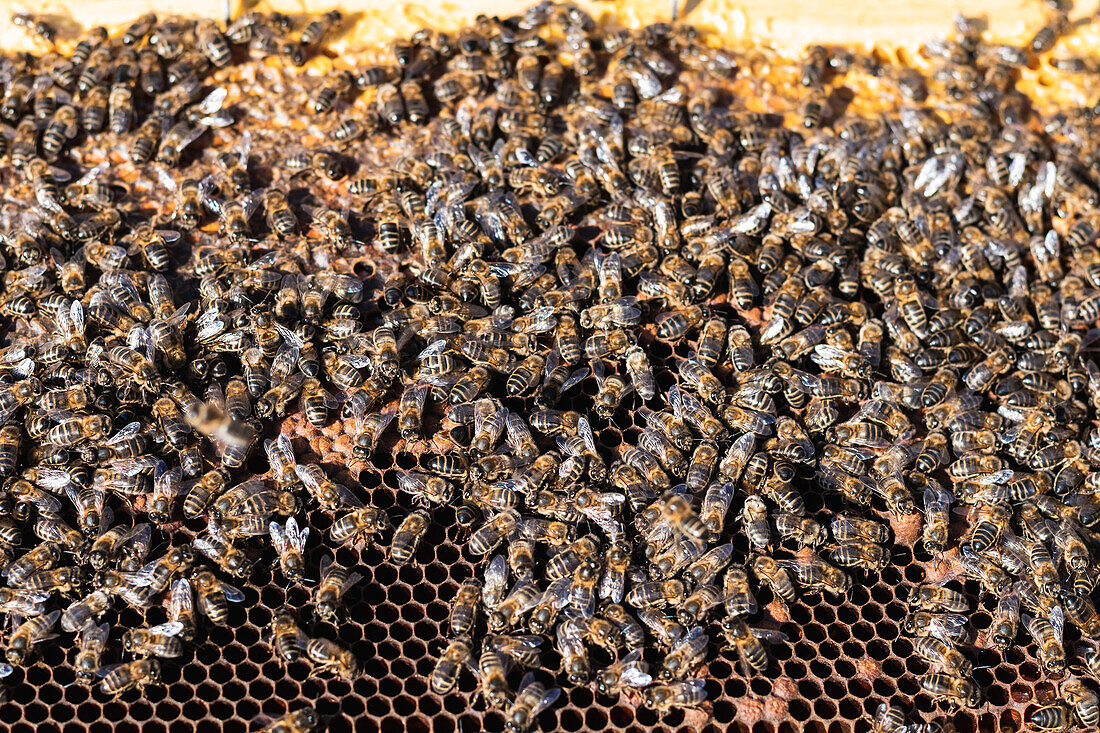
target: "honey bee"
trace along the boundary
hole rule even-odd
[[[47,614],[32,617],[24,621],[12,631],[5,649],[5,656],[8,662],[13,665],[24,665],[32,653],[36,644],[47,636],[62,614],[61,610],[55,610]]]
[[[1083,684],[1079,679],[1069,678],[1061,682],[1059,689],[1065,701],[1072,706],[1080,723],[1085,726],[1095,726],[1100,720],[1100,701],[1097,694]]]
[[[330,538],[337,542],[357,544],[368,542],[372,536],[379,534],[389,528],[390,524],[389,519],[385,512],[373,506],[368,505],[358,507],[334,522],[329,533]]]
[[[1064,623],[1064,615],[1061,606],[1054,606],[1048,618],[1024,615],[1022,619],[1025,627],[1032,636],[1038,646],[1040,658],[1045,668],[1055,674],[1065,669],[1066,657],[1062,641],[1062,635]]]
[[[430,523],[430,517],[427,512],[421,509],[408,514],[395,531],[391,544],[389,555],[391,561],[399,565],[406,564],[414,558],[419,544],[426,533]]]
[[[1006,649],[1014,643],[1020,617],[1020,599],[1018,594],[1010,591],[999,598],[991,627],[989,633],[990,639],[995,648],[1002,650]]]
[[[924,674],[919,681],[922,689],[937,698],[945,699],[951,707],[964,706],[974,708],[979,704],[981,695],[977,685],[971,680],[943,673]]]
[[[355,678],[359,673],[358,661],[352,652],[333,641],[321,638],[310,638],[306,645],[306,655],[314,664],[313,674],[329,673],[346,678]]]
[[[284,607],[276,612],[273,616],[269,626],[271,643],[275,650],[277,656],[282,662],[289,664],[299,659],[309,640],[299,627],[295,618],[289,609]]]
[[[181,655],[183,650],[180,634],[184,630],[184,626],[181,622],[175,621],[147,629],[135,629],[127,632],[123,635],[122,642],[124,650],[139,657],[148,656],[154,656],[164,658],[177,657]]]
[[[311,733],[320,723],[320,718],[316,710],[311,706],[289,713],[263,727],[264,733]]]
[[[101,669],[96,673],[104,677],[100,683],[100,688],[103,693],[117,696],[135,687],[142,690],[146,685],[160,683],[160,665],[159,660],[155,659],[141,659],[122,664],[112,665]]]
[[[692,679],[681,682],[672,682],[667,685],[653,685],[642,690],[641,697],[642,702],[648,708],[662,712],[667,712],[673,708],[698,708],[706,698],[706,680],[698,679]]]
[[[269,524],[270,537],[279,559],[280,568],[284,576],[289,580],[294,581],[300,579],[305,568],[304,549],[310,531],[308,526],[299,529],[297,521],[294,517],[290,517],[283,526],[274,521]]]
[[[213,561],[225,571],[238,577],[246,577],[251,568],[252,563],[244,552],[233,545],[232,541],[216,523],[210,522],[207,527],[208,537],[197,537],[192,543],[194,548]]]
[[[98,626],[89,618],[79,632],[79,639],[77,645],[78,651],[73,663],[78,680],[84,684],[89,685],[95,682],[97,678],[96,674],[101,667],[100,659],[105,648],[109,631],[109,625],[105,623]]]
[[[336,565],[332,555],[327,555],[320,562],[320,579],[312,595],[312,600],[319,616],[326,620],[335,620],[336,612],[346,592],[363,578],[359,573],[351,573],[346,569]]]
[[[97,590],[90,593],[83,598],[70,604],[62,615],[62,630],[71,633],[79,631],[88,623],[96,620],[111,607],[111,599],[107,593]]]
[[[331,480],[321,466],[314,464],[295,464],[294,469],[295,473],[309,492],[322,508],[329,510],[336,510],[347,506],[356,507],[361,505],[359,499],[346,487]]]
[[[525,733],[534,726],[540,714],[556,702],[561,692],[560,688],[552,688],[548,689],[541,683],[535,680],[533,674],[529,673],[521,680],[517,694],[505,713],[505,728],[508,733]]]
[[[468,663],[472,656],[470,636],[460,635],[449,643],[437,662],[430,676],[430,688],[437,694],[448,694],[457,684],[458,678],[462,670]]]

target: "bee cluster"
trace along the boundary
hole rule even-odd
[[[312,674],[356,679],[362,662],[344,643],[305,630],[340,623],[347,594],[364,579],[335,553],[384,543],[390,565],[412,564],[439,515],[456,517],[477,572],[457,585],[428,690],[450,696],[469,673],[508,731],[528,731],[565,688],[592,684],[601,700],[621,696],[660,713],[708,705],[705,666],[719,649],[738,660],[738,676],[775,675],[767,646],[792,644],[791,610],[813,595],[840,600],[892,563],[899,548],[926,559],[927,581],[909,588],[904,628],[924,666],[916,696],[955,709],[982,705],[974,649],[1010,650],[1030,638],[1047,673],[1061,676],[1077,654],[1087,677],[1100,678],[1100,619],[1093,604],[1100,479],[1100,370],[1090,352],[1100,306],[1095,109],[1070,108],[1042,117],[1014,81],[1069,28],[1061,14],[1025,48],[988,44],[964,17],[954,39],[924,46],[929,75],[840,49],[810,48],[786,92],[799,103],[785,111],[778,90],[768,112],[744,102],[747,56],[712,48],[686,24],[606,31],[578,6],[543,3],[516,18],[483,18],[455,35],[425,29],[392,45],[392,58],[372,66],[299,72],[343,22],[336,10],[297,27],[282,15],[249,13],[229,25],[142,17],[117,38],[94,28],[67,53],[6,59],[2,68],[7,197],[0,206],[5,341],[0,353],[0,521],[6,673],[30,662],[56,635],[74,644],[76,680],[112,696],[159,682],[162,659],[180,659],[204,625],[228,625],[245,583],[268,557],[289,584],[312,583],[309,609],[273,608],[266,641],[286,666],[308,660]],[[400,497],[391,510],[294,446],[283,420],[322,429],[347,421],[351,469],[398,451],[416,463],[387,468],[382,489]],[[1032,723],[1053,731],[1100,721],[1097,693],[1080,677],[1061,679],[1062,701],[1033,710]],[[846,81],[869,77],[897,92],[899,104],[878,116],[837,109]],[[879,733],[939,730],[886,701],[868,718]],[[133,629],[109,624],[118,607],[166,607],[168,621]],[[319,718],[309,707],[271,725],[275,730],[311,730]],[[996,597],[989,629],[970,627],[976,598]],[[315,141],[286,149],[267,134],[275,126]],[[55,36],[29,15],[20,21],[52,44]],[[107,658],[113,636],[121,640],[122,660]]]

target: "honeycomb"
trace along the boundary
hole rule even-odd
[[[450,601],[460,583],[480,570],[462,550],[466,538],[450,507],[437,507],[414,563],[398,567],[388,562],[382,545],[337,549],[336,562],[364,576],[349,592],[337,625],[315,620],[303,623],[308,633],[340,641],[359,658],[363,674],[353,681],[314,677],[305,661],[283,666],[263,638],[275,608],[305,608],[311,589],[303,584],[284,586],[267,565],[259,564],[241,586],[245,601],[231,605],[228,625],[203,624],[181,661],[163,666],[163,683],[111,699],[98,689],[77,684],[64,647],[47,643],[34,664],[17,670],[2,683],[9,699],[0,706],[0,724],[13,733],[51,727],[61,730],[190,731],[200,724],[228,732],[254,730],[258,722],[309,705],[316,707],[329,730],[471,731],[503,729],[502,715],[478,699],[476,678],[463,674],[454,693],[439,697],[426,682],[443,647]],[[738,668],[736,651],[722,648],[699,673],[707,679],[708,702],[702,711],[678,709],[660,716],[624,693],[618,700],[598,697],[591,687],[564,686],[563,700],[539,717],[541,731],[734,730],[747,733],[863,733],[881,702],[892,701],[929,719],[945,720],[959,732],[1019,730],[1032,711],[1056,698],[1056,687],[1043,676],[1034,643],[1000,652],[972,645],[963,648],[975,664],[974,678],[984,695],[979,710],[943,714],[917,683],[930,666],[914,654],[912,640],[900,633],[911,586],[942,575],[931,555],[915,549],[920,519],[895,520],[891,562],[879,572],[854,573],[856,584],[844,599],[804,594],[784,610],[764,588],[757,593],[766,624],[783,631],[791,641],[769,646],[772,661],[766,673],[746,677]],[[351,457],[355,429],[349,420],[317,431],[298,414],[282,424],[302,462],[315,460],[379,509],[412,511],[413,499],[398,491],[395,470],[417,467],[418,452],[390,435],[368,463]],[[630,411],[619,411],[613,423],[591,418],[602,451],[614,457],[624,443],[635,444],[644,426]],[[650,345],[660,388],[673,386],[673,359],[688,357],[689,344]],[[166,622],[164,608],[126,608],[104,615],[107,622],[129,628]],[[973,609],[969,622],[978,633],[990,627],[995,601],[970,580],[964,585]],[[315,563],[332,520],[331,513],[313,508],[305,517],[312,531],[306,553]],[[843,509],[836,496],[821,494],[808,479],[799,487],[811,516]],[[273,71],[256,62],[233,70],[242,81],[234,96],[247,94],[247,81]],[[596,387],[589,381],[566,408],[588,413]],[[169,537],[173,544],[189,543],[203,525],[192,522],[179,525]],[[256,132],[257,156],[265,156],[263,129],[256,118],[237,128]],[[557,668],[556,652],[545,648],[544,667]],[[734,539],[736,551],[747,553],[747,540],[739,532]],[[256,471],[266,471],[262,457],[253,456]]]
[[[405,730],[443,732],[503,729],[502,713],[477,700],[475,676],[462,674],[457,689],[444,697],[430,692],[427,682],[444,642],[449,605],[459,584],[478,570],[463,552],[464,535],[449,507],[438,507],[414,562],[399,568],[386,560],[384,546],[337,549],[335,560],[364,576],[349,592],[339,625],[319,622],[304,626],[308,633],[338,640],[355,652],[364,673],[356,680],[313,678],[305,660],[283,666],[263,638],[274,608],[307,606],[310,589],[300,584],[286,589],[270,568],[258,563],[247,582],[237,583],[247,597],[231,607],[228,625],[203,624],[180,661],[163,665],[163,683],[111,699],[98,689],[78,685],[61,646],[44,644],[39,661],[4,680],[9,700],[0,707],[0,723],[13,733],[29,732],[51,723],[67,733],[88,730],[183,732],[201,724],[229,733],[253,730],[257,719],[270,719],[306,705],[314,705],[330,730]],[[757,594],[765,619],[788,635],[790,642],[769,645],[772,662],[766,673],[744,677],[735,650],[723,649],[700,672],[707,681],[709,714],[680,708],[662,716],[627,698],[600,698],[591,687],[564,687],[562,699],[538,719],[542,731],[732,730],[741,733],[865,733],[881,701],[890,700],[929,719],[948,720],[959,733],[1016,731],[1034,710],[1056,698],[1056,686],[1044,678],[1034,644],[1014,646],[1004,653],[974,646],[962,647],[975,664],[974,678],[985,696],[981,707],[944,716],[916,681],[930,666],[913,653],[913,641],[901,633],[909,586],[937,576],[932,558],[903,544],[905,527],[894,526],[899,539],[888,567],[859,579],[844,601],[804,594],[782,614],[765,588]],[[349,481],[378,508],[415,509],[408,495],[397,491],[394,468],[414,468],[418,457],[390,438],[367,464],[351,458],[348,432],[338,423],[318,431],[296,416],[283,425],[299,455],[317,458],[339,480]],[[643,427],[628,415],[629,422],[594,424],[602,448],[612,453],[624,442],[633,442]],[[971,624],[978,633],[990,626],[996,601],[988,595],[979,603],[979,586],[970,580],[964,586],[972,604]],[[161,607],[141,612],[128,607],[103,619],[129,627],[162,623],[168,619]],[[315,508],[306,515],[313,530],[307,548],[316,558],[333,516]],[[844,507],[807,484],[803,489],[809,514]],[[179,528],[173,541],[188,542],[201,526]],[[556,651],[545,648],[544,666],[556,668]],[[575,399],[572,410],[590,403],[593,391]],[[747,540],[740,536],[735,549],[747,552]],[[660,386],[671,386],[666,372]]]

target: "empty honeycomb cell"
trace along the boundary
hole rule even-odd
[[[835,660],[840,658],[841,652],[840,646],[831,642],[825,642],[821,644],[820,643],[818,651],[823,658],[829,660]]]
[[[90,723],[105,717],[103,710],[98,704],[90,703],[86,703],[79,706],[77,710],[77,716],[80,721],[84,723]]]
[[[817,623],[811,623],[804,627],[803,631],[805,638],[814,643],[821,643],[826,639],[827,635],[825,627]]]
[[[836,613],[834,609],[828,606],[822,605],[813,608],[813,617],[819,624],[832,624],[836,619]]]
[[[899,692],[906,695],[916,695],[921,689],[916,676],[911,674],[897,678],[897,687]]]
[[[763,696],[771,695],[772,689],[772,682],[768,679],[764,677],[755,677],[750,684],[750,688],[754,695]]]
[[[819,698],[814,701],[813,705],[815,714],[822,720],[830,720],[836,716],[837,712],[837,707],[830,699]]]
[[[793,622],[802,625],[810,622],[813,617],[815,612],[801,604],[797,604],[790,607],[789,612]]]
[[[857,608],[846,604],[839,607],[836,614],[838,619],[843,623],[849,625],[854,624],[860,619],[859,611]]]
[[[724,691],[727,696],[731,698],[739,698],[745,695],[747,691],[747,685],[745,681],[737,678],[729,678],[724,683]]]
[[[367,703],[367,713],[372,716],[377,717],[381,717],[389,714],[391,708],[389,699],[379,696],[372,696]],[[458,710],[453,710],[450,712],[458,712]]]
[[[894,600],[894,594],[891,588],[880,585],[875,585],[870,591],[872,599],[878,603],[884,605],[889,603]]]
[[[833,642],[842,643],[851,638],[851,633],[849,627],[839,624],[833,624],[828,627],[828,636]]]

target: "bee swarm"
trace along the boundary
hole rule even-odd
[[[486,18],[454,35],[425,29],[371,63],[323,55],[346,22],[338,11],[303,20],[250,12],[229,25],[143,16],[117,37],[94,28],[64,47],[46,21],[24,13],[14,19],[51,50],[0,62],[3,175],[0,376],[0,603],[8,694],[0,721],[36,725],[47,701],[56,720],[214,718],[226,729],[312,730],[337,716],[415,728],[566,729],[715,723],[770,730],[779,724],[897,733],[1023,724],[1054,731],[1100,723],[1100,618],[1094,606],[1100,500],[1100,370],[1093,355],[1100,304],[1098,106],[1041,110],[1016,84],[1038,63],[1092,82],[1097,59],[1057,56],[1068,22],[1058,10],[1025,49],[989,43],[961,16],[953,40],[928,42],[913,69],[845,49],[812,47],[794,64],[713,48],[687,24],[657,24],[633,31],[604,29],[577,6],[543,3],[514,18]],[[193,702],[197,682],[217,687],[209,706]]]

